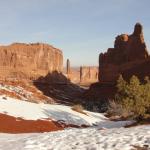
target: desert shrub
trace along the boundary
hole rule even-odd
[[[124,118],[126,118],[131,115],[129,115],[130,112],[124,108],[121,104],[113,100],[110,100],[108,106],[107,115],[110,116],[120,116]]]
[[[115,104],[117,108],[119,105],[119,109],[122,109],[119,113],[122,111],[124,111],[128,113],[128,115],[134,117],[132,118],[142,119],[146,113],[148,113],[150,106],[150,81],[148,77],[145,78],[145,82],[143,83],[142,84],[136,76],[132,76],[129,82],[125,81],[121,75],[120,76],[117,82],[117,89],[118,89],[117,93],[115,97]]]
[[[73,110],[78,112],[83,113],[84,108],[83,107],[81,104],[77,104],[73,106],[72,109]]]
[[[91,100],[84,102],[86,103],[83,103],[84,108],[90,111],[103,113],[107,111],[108,107],[107,109],[108,105],[108,101],[104,99],[101,99],[98,101],[99,100],[95,101],[93,100],[89,101]]]

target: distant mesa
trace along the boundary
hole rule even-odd
[[[90,83],[99,81],[98,80],[98,67],[94,66],[81,66],[80,69],[80,82],[84,84],[84,83],[88,83],[89,82]]]
[[[41,43],[33,43],[29,44],[21,43],[13,43],[13,44],[6,46],[0,46],[0,78],[15,78],[36,79],[41,76],[44,76],[51,72],[56,71],[60,72],[62,71],[63,63],[63,56],[62,51],[50,45]]]
[[[83,66],[77,69],[77,70],[71,67],[70,61],[71,60],[67,59],[66,68],[66,72],[63,72],[63,54],[61,50],[54,47],[48,44],[40,43],[32,43],[28,44],[24,43],[13,43],[13,44],[5,46],[0,46],[0,79],[7,79],[7,80],[16,78],[17,79],[33,80],[34,81],[43,82],[45,81],[51,83],[55,82],[64,83],[68,83],[69,80],[74,83],[81,83],[79,82],[86,83],[90,83],[97,82],[98,80],[98,67],[87,66]]]
[[[98,67],[94,66],[85,66],[75,67],[71,67],[70,61],[71,60],[67,59],[66,66],[66,75],[68,79],[72,82],[77,84],[88,85],[90,84],[98,81]]]

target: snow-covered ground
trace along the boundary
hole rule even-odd
[[[87,115],[72,110],[70,106],[67,106],[55,104],[48,104],[38,103],[40,104],[28,102],[15,99],[3,96],[0,96],[0,113],[9,115],[14,117],[18,117],[22,118],[26,120],[35,120],[39,119],[43,120],[46,119],[50,119],[54,121],[61,121],[67,124],[79,125],[88,125],[86,126],[98,125],[102,127],[107,127],[109,128],[119,126],[123,126],[132,122],[128,121],[130,122],[125,121],[117,122],[109,121],[103,114],[86,111],[85,112]]]
[[[1,96],[3,94],[13,98],[19,98],[20,100],[34,102],[41,102],[48,103],[46,102],[52,103],[55,101],[51,98],[44,95],[41,91],[36,88],[31,84],[19,83],[14,83],[17,85],[13,85],[13,83],[9,82],[11,83],[0,83],[0,92]]]
[[[4,84],[0,84],[0,89],[1,89],[11,92],[15,92],[17,96],[18,94],[22,99],[23,100],[28,100],[28,98],[30,98],[32,94],[31,92],[27,91],[21,87],[17,86],[8,85]]]
[[[15,134],[8,134],[0,133],[0,150],[61,150],[72,150],[70,149],[79,150],[130,150],[135,148],[132,146],[139,146],[143,147],[144,145],[150,147],[150,125],[147,125],[129,128],[124,128],[125,125],[132,123],[132,121],[116,121],[118,122],[111,121],[102,114],[87,111],[83,111],[87,114],[83,114],[72,110],[70,106],[61,105],[55,104],[33,103],[19,100],[2,95],[0,97],[0,113],[5,114],[16,117],[20,117],[25,120],[50,119],[56,121],[62,121],[67,124],[71,124],[80,126],[81,125],[87,125],[91,127],[83,129],[80,128],[76,129],[70,128],[62,131],[58,131],[46,133],[37,133]]]
[[[140,146],[142,147],[145,145],[150,147],[150,126],[138,126],[140,127],[124,128],[115,128],[111,129],[99,130],[97,128],[75,129],[69,129],[67,130],[48,133],[36,134],[18,134],[14,135],[8,134],[0,134],[0,149],[3,150],[57,150],[72,150],[70,149],[79,150],[129,150],[134,149],[132,145],[136,146]]]

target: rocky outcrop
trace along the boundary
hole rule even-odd
[[[98,80],[98,67],[86,66],[81,66],[80,69],[80,82],[83,83],[88,83],[97,82]]]
[[[70,62],[69,58],[68,60],[67,58],[66,70],[67,68],[66,73],[69,75],[71,73]]]
[[[19,43],[15,43],[7,46],[0,46],[0,78],[20,78],[31,79],[35,79],[41,76],[44,76],[54,71],[58,71],[58,72],[62,71],[63,63],[63,56],[62,51],[51,46],[47,44],[40,43],[30,44]]]
[[[129,35],[125,34],[118,35],[115,40],[114,44],[114,48],[109,48],[106,53],[101,53],[99,56],[99,81],[102,82],[112,82],[116,81],[120,73],[121,74],[125,74],[123,73],[128,71],[126,70],[131,70],[136,66],[141,64],[147,60],[149,59],[149,57],[145,42],[144,41],[144,37],[142,29],[143,29],[142,25],[139,23],[137,23],[134,28],[134,30],[133,34]]]
[[[68,67],[70,63],[71,62],[69,62],[66,68],[66,77],[72,82],[78,84],[86,85],[90,85],[90,84],[98,81],[98,67],[94,66],[89,66],[73,67]]]
[[[123,34],[117,36],[114,43],[114,48],[109,48],[106,53],[101,53],[99,56],[99,82],[91,85],[89,90],[85,93],[85,99],[91,101],[95,101],[104,103],[105,102],[103,101],[108,102],[108,100],[113,100],[117,90],[116,85],[116,81],[118,78],[120,74],[122,74],[124,79],[129,80],[132,75],[136,75],[142,82],[146,75],[150,77],[150,57],[147,50],[146,45],[144,41],[144,35],[142,30],[143,28],[141,24],[137,23],[134,28],[134,32],[131,35]]]

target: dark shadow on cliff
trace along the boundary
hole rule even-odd
[[[57,102],[60,103],[71,104],[80,102],[81,100],[82,93],[84,92],[84,89],[75,84],[71,83],[71,81],[63,74],[56,71],[51,72],[53,73],[49,73],[44,77],[42,76],[38,78],[38,79],[33,82],[36,87],[41,91],[43,92],[43,94],[52,98]]]
[[[91,111],[102,112],[106,112],[108,107],[109,101],[114,99],[116,91],[117,91],[116,86],[116,84],[115,83],[103,82],[99,82],[91,84],[90,88],[83,93],[83,97],[85,100],[83,103],[86,109]]]

